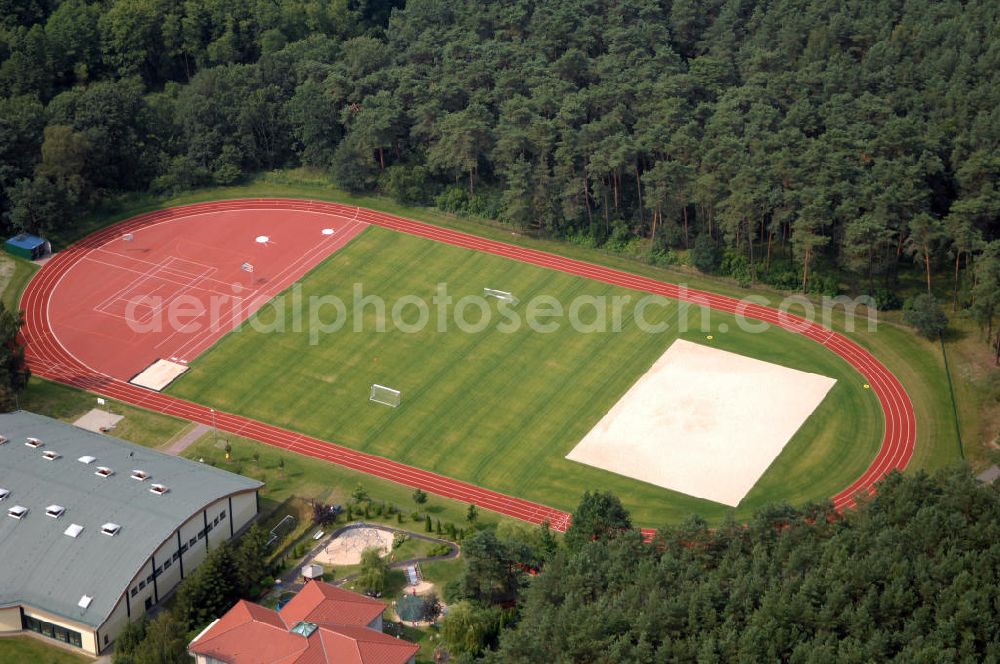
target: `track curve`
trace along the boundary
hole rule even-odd
[[[878,399],[886,420],[882,445],[868,469],[849,486],[830,498],[837,509],[849,506],[860,492],[872,492],[875,483],[890,471],[905,468],[913,453],[915,441],[915,417],[910,399],[898,379],[867,351],[842,335],[801,317],[761,305],[684,287],[537,250],[529,249],[379,212],[333,203],[296,199],[241,199],[203,203],[147,213],[108,226],[55,255],[29,282],[20,300],[25,320],[21,333],[28,365],[34,374],[151,410],[209,425],[279,448],[331,462],[401,484],[477,505],[489,510],[537,524],[548,520],[554,529],[564,531],[570,523],[566,512],[346,447],[132,385],[84,365],[61,345],[50,327],[48,310],[51,293],[72,266],[109,239],[182,214],[255,208],[303,210],[355,215],[361,221],[455,246],[480,251],[627,288],[648,292],[760,321],[806,336],[841,356],[863,376]]]

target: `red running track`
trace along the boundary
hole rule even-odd
[[[214,411],[208,407],[141,388],[86,366],[64,348],[51,330],[48,307],[52,294],[67,271],[108,240],[163,220],[172,213],[161,210],[125,220],[99,231],[54,256],[30,281],[20,301],[26,319],[22,332],[29,367],[37,375],[141,407],[208,425],[283,449],[324,460],[388,480],[466,502],[536,524],[548,520],[556,530],[564,531],[570,522],[568,513],[508,495],[230,413]],[[872,492],[875,483],[891,470],[905,468],[914,451],[915,419],[911,401],[896,377],[863,348],[839,334],[800,317],[754,303],[700,291],[532,249],[528,249],[382,213],[332,203],[293,199],[243,199],[185,206],[185,212],[233,211],[245,208],[325,212],[342,217],[350,215],[363,222],[457,246],[488,253],[632,289],[657,294],[771,324],[808,337],[842,357],[863,376],[880,402],[885,418],[885,434],[880,449],[867,471],[831,499],[838,509],[851,505],[858,492]]]

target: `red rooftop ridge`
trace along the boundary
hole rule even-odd
[[[379,601],[318,581],[311,581],[278,612],[243,599],[195,638],[189,646],[189,651],[199,664],[210,661],[238,664],[413,664],[419,646],[382,633],[382,614],[386,606]]]

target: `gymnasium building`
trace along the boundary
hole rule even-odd
[[[257,516],[260,482],[182,458],[178,458],[25,411],[0,415],[0,636],[31,631],[97,656],[109,648],[124,625],[155,607],[206,558],[208,551],[239,534]]]

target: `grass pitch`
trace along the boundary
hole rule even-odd
[[[483,332],[437,331],[433,305],[430,326],[418,333],[405,333],[388,324],[385,332],[374,332],[375,309],[364,309],[365,331],[353,332],[353,284],[391,304],[404,296],[417,296],[430,303],[439,283],[447,283],[451,296],[482,295],[484,286],[513,292],[523,303],[537,295],[550,295],[567,304],[577,295],[639,297],[641,293],[373,227],[303,278],[301,297],[335,295],[347,303],[347,326],[312,345],[307,324],[298,331],[289,309],[263,308],[254,319],[263,328],[283,322],[285,332],[262,333],[249,324],[223,338],[168,390],[172,394],[568,510],[574,507],[585,489],[608,489],[619,495],[640,525],[658,525],[696,512],[716,521],[733,510],[722,505],[690,497],[566,460],[564,456],[678,336],[760,359],[832,377],[839,381],[735,512],[738,517],[768,502],[825,499],[854,480],[868,466],[881,440],[882,422],[875,396],[862,388],[862,378],[839,357],[803,337],[775,329],[763,334],[741,333],[733,317],[712,311],[709,330],[701,330],[699,310],[688,310],[689,331],[678,333],[678,306],[647,309],[646,320],[668,320],[668,331],[652,335],[637,328],[631,305],[623,308],[621,333],[578,333],[562,319],[558,330],[544,335],[526,327],[509,334],[496,329],[500,319],[493,305],[493,323]],[[379,383],[402,390],[402,406],[394,409],[368,402],[370,384]],[[410,307],[403,317],[413,323],[417,311]]]

